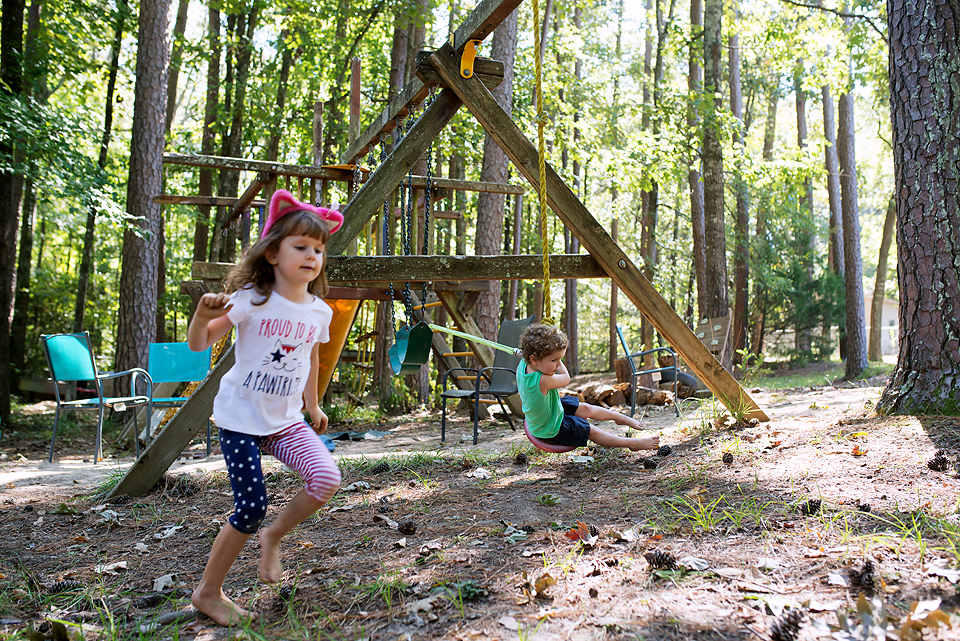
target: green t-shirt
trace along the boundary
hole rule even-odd
[[[543,439],[552,438],[558,434],[563,417],[563,412],[558,389],[550,389],[546,395],[541,392],[540,385],[542,373],[536,370],[528,373],[526,359],[521,359],[517,372],[518,391],[522,402],[522,409],[525,415],[530,431],[535,437]]]

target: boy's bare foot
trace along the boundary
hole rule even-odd
[[[282,565],[280,559],[279,541],[273,541],[269,534],[269,528],[260,531],[258,538],[261,549],[261,554],[258,569],[259,576],[261,580],[267,583],[279,583],[282,578]]]
[[[225,626],[231,626],[256,619],[257,615],[238,606],[223,594],[222,590],[217,594],[210,596],[203,595],[198,587],[191,596],[191,602],[196,609],[208,616],[219,624]]]
[[[629,446],[630,451],[649,450],[655,450],[659,448],[659,433],[658,435],[630,439],[635,442]]]

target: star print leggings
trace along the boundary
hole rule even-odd
[[[298,473],[305,482],[305,490],[308,495],[325,505],[340,486],[341,476],[335,461],[315,431],[307,423],[302,422],[270,436],[256,436],[220,428],[220,441],[233,492],[235,510],[229,521],[240,533],[251,534],[255,533],[267,512],[267,494],[261,464],[261,451],[273,456]]]

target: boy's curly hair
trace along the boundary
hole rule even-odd
[[[541,359],[557,351],[567,348],[569,343],[568,338],[564,332],[554,325],[544,324],[530,324],[520,341],[520,348],[524,358],[528,363],[530,358]]]

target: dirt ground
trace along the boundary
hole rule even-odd
[[[960,423],[956,417],[877,417],[872,411],[881,387],[849,385],[751,393],[772,420],[749,428],[718,419],[716,403],[686,404],[678,420],[672,407],[647,409],[641,421],[673,449],[665,456],[590,448],[560,455],[540,453],[503,422],[485,422],[476,448],[468,415],[459,411],[448,424],[446,444],[439,443],[439,411],[421,410],[389,424],[332,426],[330,431],[374,429],[391,432],[380,440],[336,442],[344,486],[331,503],[290,535],[283,548],[284,590],[260,584],[256,575],[258,548],[249,542],[224,585],[228,595],[260,616],[239,634],[192,613],[187,595],[199,578],[214,536],[231,512],[231,495],[220,457],[180,460],[151,494],[108,503],[91,494],[130,465],[129,458],[91,463],[92,443],[62,443],[52,464],[46,462],[46,440],[0,442],[0,635],[25,639],[28,624],[46,632],[53,620],[67,621],[88,638],[226,639],[730,639],[768,638],[793,610],[804,615],[798,638],[813,639],[838,623],[837,611],[854,611],[862,593],[861,611],[876,615],[880,606],[899,622],[916,602],[933,613],[913,624],[925,638],[960,638],[960,627],[923,628],[938,619],[947,624],[958,605],[958,477],[953,467],[935,472],[926,465],[940,448],[953,460],[960,449]],[[269,463],[270,519],[297,492],[298,480],[277,463]],[[164,613],[181,621],[143,632]],[[678,569],[654,568],[645,556],[667,565],[675,559]]]

